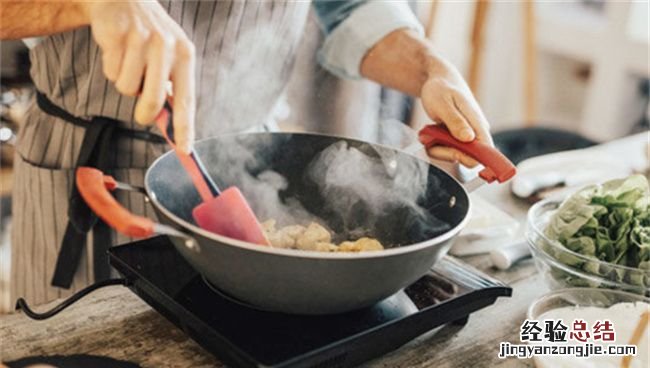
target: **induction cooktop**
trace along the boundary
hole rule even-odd
[[[369,308],[342,314],[322,316],[303,316],[261,311],[230,298],[214,288],[183,259],[167,237],[156,237],[109,249],[111,265],[127,280],[127,285],[141,298],[224,363],[233,367],[292,367],[333,368],[350,367],[394,350],[411,340],[435,328],[448,323],[465,324],[471,313],[494,303],[498,297],[511,295],[512,290],[502,283],[451,257],[444,257],[423,277],[405,289]]]

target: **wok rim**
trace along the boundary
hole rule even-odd
[[[154,192],[150,190],[148,178],[153,168],[168,155],[174,154],[172,149],[159,156],[147,169],[144,179],[145,192],[155,207],[176,224],[182,227],[185,233],[192,238],[197,234],[210,240],[251,251],[266,253],[272,255],[286,256],[298,258],[345,260],[377,258],[396,256],[417,251],[443,243],[457,235],[466,225],[469,220],[472,205],[469,194],[464,186],[454,177],[429,161],[420,158],[414,155],[395,148],[381,144],[369,142],[353,138],[321,133],[285,132],[259,132],[243,133],[239,132],[223,134],[216,137],[203,138],[194,143],[197,144],[222,137],[242,135],[272,134],[316,136],[346,140],[369,144],[405,154],[436,168],[457,184],[460,190],[467,198],[468,206],[464,217],[456,226],[436,237],[421,242],[375,251],[345,252],[325,252],[306,250],[279,248],[251,243],[217,234],[203,229],[177,216],[163,206],[158,200]]]

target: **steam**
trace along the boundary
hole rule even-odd
[[[270,112],[278,102],[284,86],[280,79],[288,78],[292,61],[292,49],[299,40],[279,33],[276,20],[265,23],[260,18],[255,27],[243,27],[240,34],[233,32],[221,34],[228,26],[213,30],[221,37],[209,37],[197,65],[200,70],[196,125],[200,138],[221,136],[197,145],[202,160],[207,164],[211,176],[224,188],[233,184],[242,191],[260,220],[275,219],[279,226],[302,224],[315,221],[336,231],[340,237],[351,240],[366,235],[380,237],[376,232],[380,228],[405,229],[419,235],[437,233],[449,227],[418,204],[430,188],[427,163],[396,154],[392,150],[366,145],[352,147],[344,141],[336,142],[319,153],[299,175],[291,175],[291,183],[281,173],[268,169],[275,166],[270,160],[275,155],[282,154],[284,141],[277,135],[242,135],[238,138],[222,134],[229,132],[243,132],[267,122]],[[306,194],[322,198],[318,207],[308,203],[301,197],[291,193],[291,186],[309,186],[314,192]],[[403,145],[414,137],[404,136],[398,130],[404,126],[400,124],[383,132],[387,142]],[[227,47],[222,48],[219,43],[221,38]]]
[[[360,237],[383,226],[380,222],[384,222],[392,216],[407,215],[411,226],[415,226],[419,236],[423,231],[437,233],[446,229],[448,225],[435,218],[419,205],[417,201],[425,196],[428,184],[428,164],[424,162],[382,147],[366,145],[357,148],[349,146],[347,142],[341,140],[322,151],[310,165],[307,171],[310,180],[318,184],[320,193],[325,199],[326,206],[343,220],[343,233],[353,237]]]
[[[198,138],[210,137],[225,133],[246,131],[266,123],[284,89],[284,79],[287,79],[293,62],[291,58],[276,57],[279,55],[288,55],[295,41],[284,39],[280,36],[272,23],[261,22],[255,27],[242,29],[239,35],[224,35],[223,37],[237,37],[236,42],[224,40],[229,46],[222,48],[215,44],[206,48],[207,57],[201,58],[201,80],[196,81],[199,89],[196,121]],[[219,36],[210,38],[216,40]]]
[[[282,226],[320,220],[311,214],[303,207],[301,203],[293,198],[282,199],[279,194],[288,188],[288,180],[276,171],[264,169],[270,165],[267,161],[272,151],[277,148],[277,144],[282,144],[284,140],[272,140],[271,136],[252,134],[249,138],[229,139],[218,139],[219,146],[201,152],[206,162],[210,162],[210,175],[222,185],[236,185],[242,192],[260,221],[274,219]]]
[[[405,242],[407,238],[421,238],[446,230],[449,226],[432,215],[418,204],[428,190],[428,164],[392,150],[368,144],[352,147],[345,141],[338,141],[318,153],[301,173],[291,173],[294,187],[303,188],[302,198],[291,191],[289,180],[278,172],[271,170],[273,155],[284,154],[284,143],[297,144],[296,140],[289,143],[290,135],[283,137],[277,135],[251,134],[216,141],[218,146],[199,151],[214,172],[209,173],[222,185],[236,185],[244,194],[260,221],[275,219],[280,226],[299,224],[306,225],[313,220],[336,232],[336,240],[352,240],[365,236],[373,236],[383,241]],[[310,203],[313,197],[319,197],[319,204]],[[309,196],[309,202],[301,203],[300,198],[304,199]],[[310,192],[305,193],[305,188],[310,188]]]
[[[408,159],[383,149],[375,150],[380,157],[372,157],[353,147],[349,147],[345,141],[341,141],[332,145],[323,151],[309,167],[307,175],[315,182],[319,184],[321,194],[327,198],[328,205],[340,211],[346,211],[361,203],[374,217],[382,214],[392,207],[401,206],[417,208],[416,200],[426,192],[427,178],[427,164],[423,161]]]
[[[308,212],[296,198],[288,198],[283,201],[280,197],[279,193],[288,188],[288,182],[283,176],[276,172],[271,170],[267,170],[262,172],[256,177],[244,175],[241,189],[245,194],[258,218],[264,221],[270,219],[276,220],[279,225],[284,226],[296,224],[303,224],[314,221],[324,224],[327,223]]]

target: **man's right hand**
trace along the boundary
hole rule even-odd
[[[167,95],[166,85],[169,80],[173,81],[173,120],[176,144],[181,151],[188,153],[194,140],[195,96],[195,47],[180,26],[170,17],[157,1],[137,1],[98,1],[82,3],[82,11],[87,17],[94,38],[102,52],[103,70],[106,78],[115,83],[116,90],[125,95],[132,96],[140,95],[135,110],[135,120],[141,124],[152,124],[162,108]]]

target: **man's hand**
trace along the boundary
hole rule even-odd
[[[420,95],[423,106],[427,114],[434,122],[445,125],[453,136],[457,139],[464,142],[470,142],[476,139],[487,144],[494,145],[489,130],[489,124],[469,88],[458,71],[451,65],[444,63],[431,68],[428,79],[423,83]],[[468,167],[475,167],[479,163],[472,158],[454,149],[440,146],[429,148],[428,152],[431,157],[448,161],[457,161]]]
[[[193,45],[179,25],[174,22],[156,0],[135,0],[53,1],[41,0],[23,1],[3,0],[0,15],[0,39],[16,39],[54,34],[89,25],[95,40],[101,49],[104,72],[107,78],[114,83],[118,91],[129,96],[140,95],[135,112],[135,120],[142,124],[151,124],[161,110],[166,96],[166,85],[169,80],[173,80],[175,138],[179,149],[188,153],[194,138],[195,98],[195,51]]]
[[[99,1],[83,3],[83,8],[95,40],[102,51],[103,70],[106,78],[115,83],[116,90],[131,97],[140,94],[135,110],[135,120],[142,124],[151,124],[162,108],[167,95],[166,86],[169,80],[173,80],[173,119],[175,138],[178,148],[188,154],[194,139],[195,97],[195,50],[192,43],[181,28],[166,12],[157,1],[139,1]]]
[[[434,122],[445,125],[456,139],[465,142],[469,142],[475,139],[492,144],[488,123],[467,85],[458,71],[433,50],[429,42],[413,31],[403,29],[392,32],[377,43],[364,57],[361,67],[362,75],[385,86],[397,89],[413,96],[421,98],[424,109]],[[430,157],[451,161],[459,161],[466,166],[474,167],[477,163],[474,159],[452,148],[437,146],[428,150]]]

